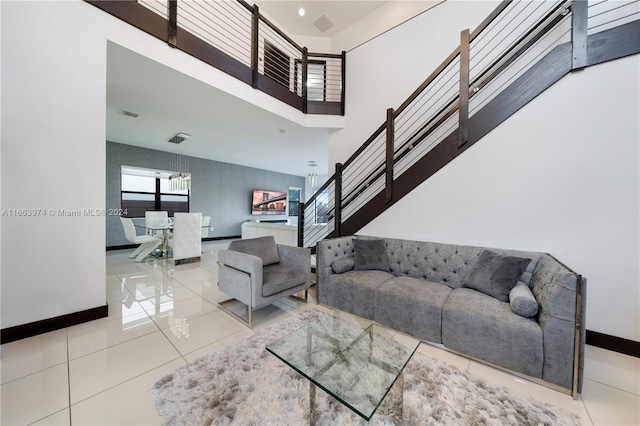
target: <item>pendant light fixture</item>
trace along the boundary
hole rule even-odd
[[[308,177],[308,181],[309,185],[313,188],[313,187],[317,186],[318,178],[318,176],[315,170],[316,166],[317,168],[317,163],[314,161],[309,161],[308,164],[310,168],[309,174]]]
[[[185,155],[186,147],[181,144],[191,136],[185,133],[179,133],[169,140],[170,143],[176,144],[176,152],[172,162],[173,173],[169,177],[169,191],[181,191],[190,190],[191,186],[191,175],[189,172],[188,156]]]

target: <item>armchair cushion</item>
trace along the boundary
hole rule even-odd
[[[304,269],[287,267],[279,264],[266,266],[263,270],[263,275],[262,296],[267,297],[272,295],[306,283],[308,277],[308,273]]]
[[[262,259],[263,266],[266,266],[279,263],[280,259],[275,240],[273,236],[265,236],[263,237],[232,241],[229,246],[229,250],[235,251],[256,256]]]

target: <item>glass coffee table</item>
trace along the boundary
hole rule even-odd
[[[285,337],[268,345],[266,349],[310,381],[310,425],[315,423],[315,395],[317,386],[363,418],[369,421],[393,386],[397,381],[400,395],[396,397],[393,405],[395,416],[402,418],[402,402],[403,370],[417,348],[420,342],[415,339],[362,319],[339,311],[333,311],[309,323]]]

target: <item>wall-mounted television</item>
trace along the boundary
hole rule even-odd
[[[287,193],[280,191],[273,191],[259,190],[255,189],[252,194],[252,215],[286,215],[287,197]]]

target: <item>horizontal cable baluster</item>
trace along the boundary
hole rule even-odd
[[[569,14],[563,14],[562,10],[559,6],[554,10],[549,11],[545,18],[539,22],[535,29],[530,30],[517,41],[512,44],[512,48],[497,59],[489,69],[484,72],[481,76],[474,78],[470,84],[478,90],[482,89],[487,83],[505,70],[510,63],[524,53],[525,47],[529,52],[532,46],[537,44],[536,42],[542,34],[547,35],[547,31],[543,32],[539,28],[547,29],[553,24],[555,29],[569,18]]]
[[[493,34],[492,38],[483,45],[479,45],[472,41],[470,47],[470,80],[474,80],[476,76],[483,75],[496,59],[503,56],[512,49],[513,40],[517,40],[524,34],[528,32],[537,25],[538,21],[535,17],[535,13],[544,5],[544,2],[539,2],[538,7],[529,14],[529,19],[525,19],[531,21],[527,24],[523,21],[512,21]],[[496,37],[501,37],[501,41],[495,42]],[[526,7],[519,12],[521,13],[527,10]],[[479,55],[484,52],[483,56]]]
[[[384,174],[378,179],[371,184],[351,203],[343,207],[342,216],[342,221],[343,223],[353,215],[376,195],[384,188]]]
[[[591,8],[596,7],[603,4],[604,3],[606,3],[610,0],[602,0],[600,1],[590,1],[588,2],[588,6],[589,10]]]
[[[216,22],[210,17],[205,14],[211,12],[207,10],[197,2],[193,2],[193,4],[197,5],[202,9],[198,10],[194,8],[192,12],[196,13],[200,12],[203,18],[207,20],[202,22],[218,34],[221,36],[213,36],[217,39],[220,40],[223,44],[233,48],[237,52],[241,53],[241,55],[249,55],[250,50],[249,33],[247,33],[245,38],[237,37],[233,38],[225,37],[225,39],[219,38],[225,36],[229,33],[226,31],[219,31],[225,28],[217,28],[216,26],[221,24],[227,28],[238,29],[229,26],[229,24],[223,21],[221,22]],[[231,41],[233,45],[226,42],[227,39]],[[209,30],[207,33],[214,35]]]
[[[517,13],[517,8],[520,7],[520,2],[511,2],[507,8],[487,27],[470,42],[476,45],[481,45],[484,40],[488,37],[496,30],[500,31],[500,24],[504,21],[510,22],[514,20],[509,16],[513,13]],[[479,49],[476,53],[480,53],[483,49]],[[489,43],[484,43],[485,47],[489,45]],[[489,41],[493,40],[494,36]]]
[[[524,56],[513,62],[506,68],[502,72],[499,78],[492,79],[484,88],[481,92],[485,96],[491,96],[483,99],[480,95],[477,100],[475,95],[470,104],[470,115],[484,106],[506,87],[514,81],[540,59],[558,45],[558,41],[570,34],[571,29],[569,28],[554,39],[539,54]],[[534,51],[549,41],[552,33],[548,33],[530,47],[530,52]],[[571,18],[567,15],[565,22]],[[528,56],[534,56],[530,59],[526,60]],[[513,72],[514,68],[519,68]]]
[[[588,34],[591,35],[604,30],[636,20],[640,17],[640,9],[638,0],[624,2],[612,2],[610,1],[598,3],[597,5],[589,5],[588,13]]]
[[[431,100],[441,92],[440,96],[438,96],[430,107],[414,120],[412,124],[408,129],[412,129],[414,131],[413,125],[430,112],[431,110],[436,109],[441,105],[448,106],[457,99],[457,81],[452,81],[454,77],[457,77],[457,71],[456,69],[459,65],[459,60],[454,62],[452,68],[452,74],[448,80],[444,82],[440,88],[434,89],[436,92],[429,96],[429,100]],[[406,131],[401,131],[396,137],[397,141],[401,140]],[[440,112],[427,116],[434,119]],[[396,127],[399,128],[403,128],[402,123]],[[422,121],[427,124],[432,120]],[[408,108],[404,111],[406,113],[411,110]],[[455,94],[451,94],[452,90],[456,90]],[[421,110],[418,108],[415,113]]]
[[[360,181],[367,181],[368,177],[358,180],[368,174],[372,173],[371,169],[376,169],[375,164],[380,164],[384,159],[385,149],[384,142],[387,136],[382,134],[359,156],[358,160],[343,169],[343,195],[345,199],[351,196],[351,193],[361,184]]]
[[[394,177],[398,177],[412,166],[446,137],[452,133],[458,126],[458,111],[456,110],[452,115],[431,131],[428,134],[421,142],[413,147],[409,146],[400,154],[394,165]]]
[[[211,12],[215,10],[218,14],[212,13],[215,16],[224,16],[224,20],[221,22],[220,30],[225,29],[224,33],[225,35],[234,34],[238,34],[245,37],[234,37],[231,41],[248,51],[250,50],[250,33],[251,25],[250,14],[240,18],[236,15],[229,16],[226,9],[216,7],[220,2],[207,2],[206,4],[213,8]],[[197,1],[192,3],[196,5],[204,12],[210,12]]]
[[[194,35],[201,37],[208,41],[214,46],[219,48],[227,53],[231,56],[246,64],[249,60],[249,54],[245,51],[239,50],[237,46],[231,46],[223,39],[221,39],[219,34],[212,32],[213,31],[201,17],[201,15],[198,10],[190,6],[187,8],[182,7],[184,2],[178,2],[178,26],[183,28],[188,31],[192,31],[196,28]],[[185,21],[192,25],[191,26],[185,25]]]

